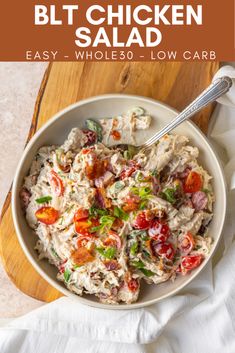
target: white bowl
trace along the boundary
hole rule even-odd
[[[213,186],[216,197],[216,201],[214,207],[214,216],[210,228],[210,233],[214,240],[210,255],[205,259],[201,265],[190,274],[185,276],[178,276],[174,282],[169,281],[158,285],[143,285],[138,302],[130,305],[123,304],[119,305],[107,305],[99,303],[96,297],[87,295],[82,297],[72,293],[60,282],[56,278],[57,269],[45,260],[39,261],[34,248],[36,240],[34,232],[28,226],[20,206],[19,191],[22,185],[23,179],[27,174],[32,161],[38,149],[43,145],[62,144],[72,128],[76,126],[83,126],[86,118],[100,118],[112,116],[125,112],[130,108],[134,106],[139,106],[144,108],[153,118],[152,126],[150,134],[142,130],[137,136],[140,143],[146,139],[170,120],[178,113],[175,110],[161,103],[151,99],[132,95],[112,94],[94,97],[79,102],[68,107],[57,114],[36,133],[27,146],[25,150],[18,166],[13,185],[12,194],[12,202],[13,218],[16,231],[19,241],[28,259],[40,275],[54,287],[65,295],[73,298],[81,303],[97,307],[111,309],[129,309],[138,308],[149,305],[172,295],[179,291],[196,277],[206,265],[213,254],[220,238],[224,223],[226,211],[226,190],[224,178],[222,170],[217,158],[207,139],[192,122],[185,122],[174,131],[189,137],[191,144],[197,146],[200,151],[200,161],[213,177]]]

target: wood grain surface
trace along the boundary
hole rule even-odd
[[[49,65],[46,71],[36,100],[35,109],[28,137],[28,141],[38,129],[56,113],[70,104],[91,96],[107,93],[123,93],[140,95],[154,98],[168,104],[180,111],[207,86],[218,69],[219,64],[207,62],[203,63],[157,62],[153,63],[147,62],[93,63],[89,62],[79,63],[54,63]],[[11,192],[9,192],[2,210],[0,229],[0,253],[4,267],[8,275],[17,287],[26,294],[43,301],[49,302],[54,300],[62,295],[39,276],[25,256],[19,244],[15,232],[11,212]],[[206,133],[213,106],[209,106],[195,116],[194,120],[201,129]]]

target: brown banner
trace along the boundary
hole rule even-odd
[[[235,61],[234,36],[234,0],[217,1],[209,0],[160,0],[156,1],[122,0],[117,1],[107,0],[94,1],[88,0],[77,1],[59,0],[50,1],[36,0],[24,0],[20,1],[5,1],[1,3],[0,22],[1,36],[0,61],[123,61],[231,61]]]

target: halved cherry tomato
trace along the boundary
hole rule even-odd
[[[110,246],[110,245],[118,248],[119,249],[121,248],[122,244],[120,236],[115,232],[113,231],[109,231],[109,235],[108,238],[106,238],[103,242],[105,246]]]
[[[58,219],[59,217],[59,213],[55,208],[47,206],[43,206],[45,207],[42,207],[35,212],[35,215],[38,221],[47,225],[51,225],[55,223]]]
[[[127,284],[129,289],[131,292],[135,292],[137,291],[139,287],[139,283],[137,279],[131,278],[133,279],[129,280]]]
[[[155,256],[161,256],[169,260],[172,260],[175,254],[175,251],[171,243],[166,242],[160,243],[158,243],[154,240],[152,240],[151,243],[151,248]]]
[[[81,266],[85,264],[86,263],[94,261],[95,258],[86,247],[79,247],[78,249],[74,251],[71,255],[72,260],[74,263],[75,264]]]
[[[52,187],[54,191],[57,196],[63,196],[64,192],[64,187],[63,183],[61,179],[58,175],[53,169],[51,172],[50,178],[50,182]]]
[[[146,229],[150,228],[152,220],[147,211],[141,211],[143,212],[139,212],[134,220],[133,225],[134,228],[137,229]]]
[[[79,209],[78,209],[75,214],[74,217],[74,222],[86,219],[89,217],[89,211],[85,209],[81,209],[83,208]]]
[[[205,257],[201,254],[197,254],[199,255],[191,255],[185,256],[182,258],[181,267],[181,271],[183,275],[190,271],[190,270],[194,269],[200,265],[204,258]]]
[[[128,166],[123,170],[122,171],[120,174],[120,179],[122,180],[126,178],[131,176],[134,172],[140,168],[140,166],[136,161],[132,160],[130,160]]]
[[[178,246],[178,247],[180,250],[182,255],[188,255],[194,247],[195,243],[193,236],[190,232],[188,232],[182,236],[179,237]]]
[[[192,171],[188,174],[188,175],[184,183],[184,187],[183,185],[184,191],[186,193],[194,193],[198,191],[202,188],[203,183],[201,175],[199,173]]]
[[[90,241],[92,236],[90,235],[83,235],[79,236],[79,237],[77,241],[77,245],[78,247],[82,247],[86,246],[89,241]]]
[[[77,233],[86,236],[92,236],[92,234],[90,232],[91,228],[94,227],[98,226],[100,224],[98,220],[94,218],[90,219],[86,218],[78,218],[80,217],[84,217],[86,213],[84,209],[84,214],[81,212],[77,212],[81,210],[78,210],[75,214],[74,218],[75,230]]]
[[[84,219],[86,220],[75,221],[75,229],[76,233],[83,235],[88,236],[91,234],[90,231],[89,231],[92,225],[92,224],[88,219]]]
[[[162,242],[164,242],[169,238],[170,234],[170,230],[167,224],[155,219],[152,223],[150,228],[148,231],[149,236],[157,241]]]

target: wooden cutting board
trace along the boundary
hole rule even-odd
[[[38,95],[28,137],[28,141],[38,129],[56,113],[70,104],[90,96],[107,93],[123,93],[141,95],[154,98],[166,103],[179,110],[183,108],[207,86],[218,69],[219,64],[207,62],[203,63],[181,63],[177,62],[169,63],[164,62],[149,63],[145,62],[95,63],[88,62],[84,63],[54,63],[49,65],[45,73]],[[43,301],[49,302],[63,295],[48,284],[45,280],[40,277],[26,258],[18,242],[14,229],[11,212],[11,192],[9,192],[2,210],[0,229],[0,254],[7,274],[17,287],[26,294]],[[198,113],[194,120],[202,130],[206,133],[213,106],[211,106]]]

